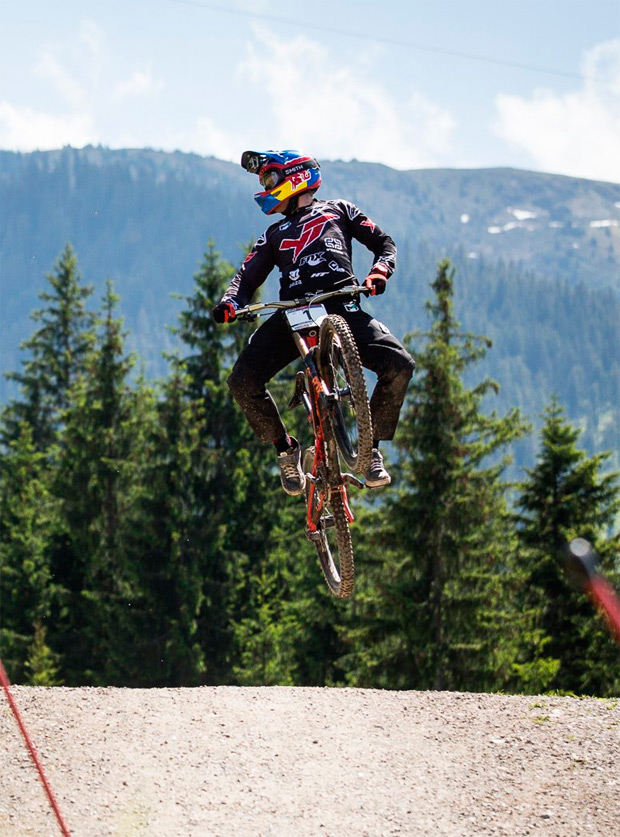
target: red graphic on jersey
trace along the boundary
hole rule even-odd
[[[253,251],[251,251],[245,258],[243,264],[245,264],[255,257],[256,253]]]
[[[366,226],[370,227],[372,233],[373,232],[374,232],[376,226],[372,220],[368,219],[361,222],[361,226]]]
[[[286,250],[291,249],[294,251],[293,256],[293,262],[295,263],[302,251],[312,243],[319,237],[330,220],[336,220],[338,216],[333,214],[325,214],[313,218],[302,225],[301,233],[298,239],[285,239],[280,243],[279,250]]]

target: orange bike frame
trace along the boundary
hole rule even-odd
[[[320,404],[328,396],[328,390],[314,362],[312,349],[319,343],[316,334],[303,336],[298,331],[292,331],[292,337],[305,365],[305,372],[309,393],[309,404],[304,401],[308,415],[308,419],[312,427],[314,436],[316,441],[311,475],[315,476],[319,467],[325,460],[325,442],[323,428],[323,419]],[[307,524],[309,531],[316,531],[317,526],[313,519],[319,517],[322,511],[331,491],[337,491],[341,494],[346,515],[350,523],[355,519],[350,507],[345,483],[326,487],[326,491],[321,492],[316,510],[314,506],[316,489],[316,484],[312,482],[308,493],[307,508]]]

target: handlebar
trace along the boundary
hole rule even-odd
[[[328,291],[320,291],[314,294],[307,294],[305,297],[291,300],[260,303],[251,304],[238,309],[236,312],[236,319],[249,320],[254,320],[263,312],[270,309],[283,310],[303,306],[310,306],[314,304],[318,304],[330,298],[357,295],[363,294],[367,296],[370,294],[370,290],[364,286],[355,284]]]

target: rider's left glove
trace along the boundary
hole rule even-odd
[[[370,295],[379,295],[385,293],[387,282],[387,268],[380,264],[375,264],[370,273],[365,280],[364,284],[370,291]]]
[[[212,311],[212,315],[215,322],[220,324],[234,321],[236,318],[236,312],[239,306],[234,300],[223,300],[214,307]]]

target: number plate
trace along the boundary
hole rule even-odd
[[[285,310],[285,314],[292,329],[295,331],[303,330],[315,326],[320,326],[321,322],[327,315],[327,311],[323,305],[306,306]]]

